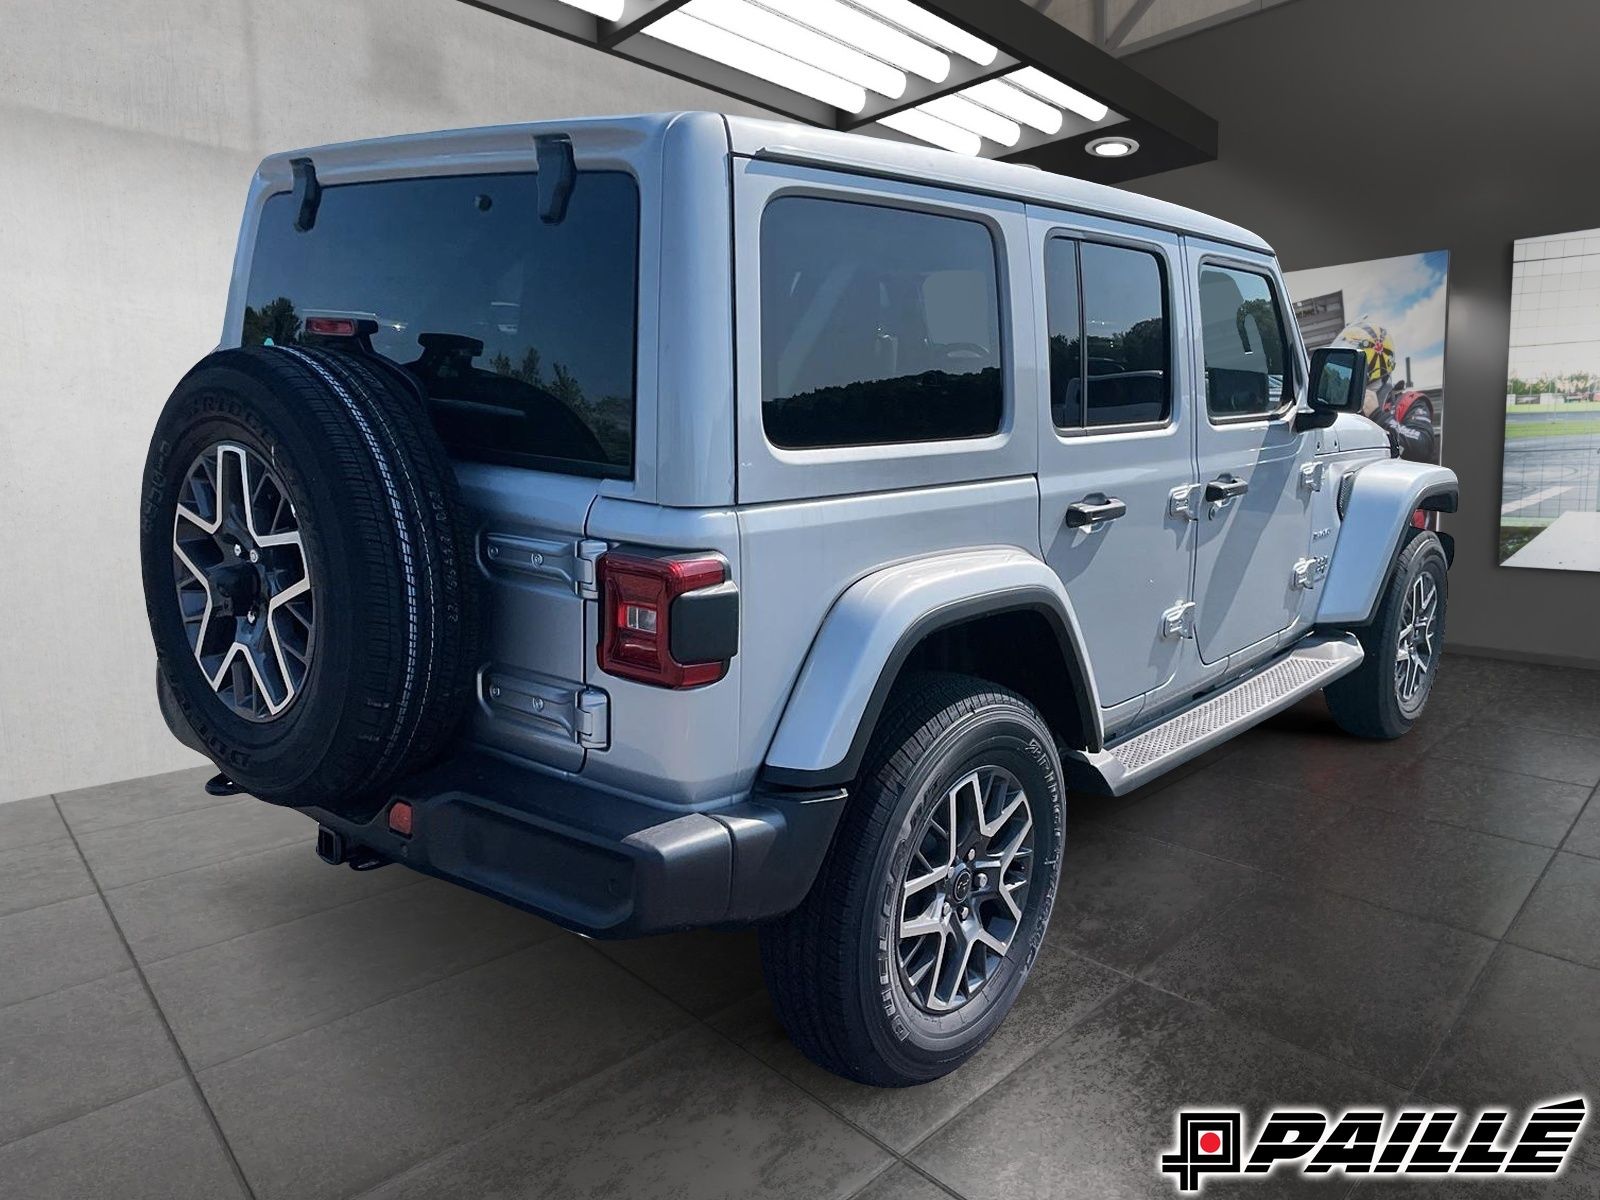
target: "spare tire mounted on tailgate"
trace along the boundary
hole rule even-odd
[[[142,577],[164,690],[225,774],[261,799],[358,815],[373,811],[393,782],[437,756],[454,734],[470,702],[477,654],[479,602],[470,523],[452,469],[417,396],[393,367],[355,354],[296,346],[223,350],[202,360],[178,385],[158,421],[146,465],[141,520]]]

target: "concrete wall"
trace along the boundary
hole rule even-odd
[[[449,0],[122,0],[114,4],[72,0],[0,0],[0,461],[0,801],[170,769],[197,761],[170,738],[154,706],[152,652],[139,585],[136,514],[142,463],[152,422],[174,383],[218,338],[240,206],[255,162],[268,151],[342,139],[557,116],[739,106],[710,93]]]
[[[1263,234],[1278,250],[1286,269],[1307,268],[1438,249],[1451,251],[1443,456],[1463,481],[1462,511],[1445,520],[1458,545],[1448,622],[1448,644],[1501,655],[1600,665],[1600,574],[1502,568],[1496,563],[1513,239],[1600,226],[1600,76],[1592,59],[1600,38],[1600,5],[1593,0],[1546,0],[1511,8],[1496,0],[1302,0],[1129,57],[1129,64],[1218,118],[1222,132],[1220,161],[1143,180],[1138,189],[1232,219]]]

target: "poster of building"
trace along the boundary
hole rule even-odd
[[[1358,346],[1366,352],[1369,366],[1367,415],[1386,429],[1404,458],[1435,463],[1441,461],[1444,409],[1444,355],[1446,335],[1448,252],[1438,251],[1290,272],[1285,276],[1302,336],[1309,351],[1335,343]]]
[[[1503,566],[1600,572],[1600,228],[1520,240],[1514,245],[1499,558]]]

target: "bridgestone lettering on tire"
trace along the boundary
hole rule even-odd
[[[393,783],[437,757],[455,734],[470,703],[477,661],[480,601],[468,518],[450,464],[415,396],[390,372],[356,354],[287,345],[222,351],[205,358],[178,384],[157,425],[146,464],[141,521],[141,568],[164,692],[222,770],[250,793],[274,802],[359,814],[375,809]]]

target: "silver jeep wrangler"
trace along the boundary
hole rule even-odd
[[[263,161],[244,216],[221,345],[179,383],[153,435],[142,506],[143,567],[164,712],[175,734],[219,766],[210,788],[298,808],[318,823],[318,854],[361,869],[396,862],[495,896],[595,938],[756,922],[775,1005],[800,1049],[827,1068],[869,1084],[906,1085],[951,1072],[995,1032],[1030,973],[1058,887],[1067,789],[1124,794],[1319,689],[1348,732],[1393,739],[1417,720],[1435,678],[1444,628],[1449,542],[1426,528],[1425,510],[1454,510],[1458,484],[1450,470],[1396,459],[1382,430],[1359,416],[1368,372],[1359,350],[1303,351],[1273,251],[1243,228],[1111,188],[907,144],[704,113],[488,128],[325,147]]]

